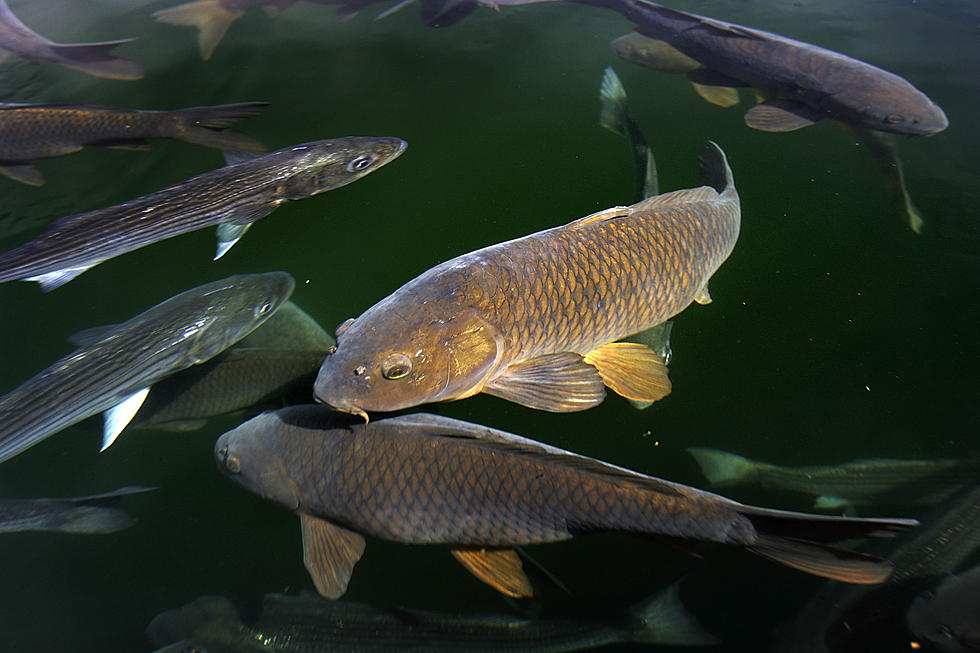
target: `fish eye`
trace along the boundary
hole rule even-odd
[[[256,315],[263,315],[269,311],[272,307],[272,302],[268,301],[256,309]]]
[[[351,172],[363,170],[371,165],[376,160],[376,155],[372,154],[365,154],[354,158],[347,164],[346,169]]]
[[[392,354],[386,358],[381,367],[382,374],[386,379],[395,380],[402,378],[408,375],[412,368],[411,360],[403,354]]]
[[[885,117],[885,122],[889,124],[899,124],[905,121],[904,117],[898,114],[890,114]]]

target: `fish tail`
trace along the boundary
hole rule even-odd
[[[127,528],[134,524],[135,520],[124,511],[121,505],[121,497],[150,490],[155,488],[134,486],[121,488],[117,490],[103,494],[76,498],[72,500],[73,508],[69,513],[64,523],[59,525],[57,529],[62,532],[81,534],[104,534],[119,531]]]
[[[203,107],[193,107],[177,111],[180,121],[180,126],[177,137],[184,141],[224,151],[242,151],[257,155],[267,151],[264,145],[255,139],[243,133],[234,131],[223,131],[230,125],[249,117],[257,115],[269,106],[266,102],[249,102]]]
[[[231,23],[243,15],[245,11],[239,10],[230,10],[224,7],[220,0],[199,0],[156,11],[152,15],[157,21],[179,26],[189,26],[196,27],[199,31],[198,37],[200,53],[203,60],[209,59]]]
[[[113,79],[128,80],[142,79],[145,71],[141,65],[134,61],[113,55],[110,51],[118,46],[131,42],[136,39],[130,38],[120,40],[92,43],[66,44],[51,44],[51,48],[58,57],[57,61],[60,65],[96,76]]]
[[[918,525],[917,520],[903,519],[867,519],[812,515],[744,506],[740,510],[752,523],[756,530],[756,540],[746,547],[757,554],[810,574],[855,584],[874,584],[884,582],[892,573],[892,564],[887,560],[835,546],[830,543],[847,539],[869,537],[890,537],[908,528]]]
[[[659,194],[659,180],[654,156],[642,132],[629,111],[627,94],[621,80],[612,68],[606,66],[600,88],[600,100],[601,104],[599,122],[601,126],[627,139],[632,150],[634,173],[635,195],[634,200],[638,201]]]
[[[607,66],[604,73],[600,88],[600,100],[601,104],[599,125],[623,137],[627,137],[628,133],[627,123],[630,119],[629,115],[627,95],[624,87],[618,76],[612,68]]]
[[[720,195],[735,194],[735,189],[733,175],[724,152],[715,142],[710,140],[700,155],[701,173],[703,185],[712,186]]]
[[[762,464],[735,454],[715,449],[703,447],[689,447],[685,450],[695,459],[705,477],[712,486],[727,485],[750,482],[755,478]]]
[[[679,595],[679,582],[675,582],[652,597],[632,607],[628,613],[636,620],[630,638],[633,642],[677,646],[717,645],[721,641],[703,629],[698,620],[684,607]]]

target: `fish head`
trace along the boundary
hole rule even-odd
[[[858,114],[852,121],[875,130],[912,135],[931,135],[947,129],[949,123],[944,111],[925,94],[903,78],[890,73],[875,77],[875,84],[862,84],[856,83],[848,85],[845,90],[831,97],[844,107],[842,116],[853,110]]]
[[[239,341],[272,317],[289,298],[294,288],[294,279],[286,272],[270,272],[268,273],[235,275],[214,283],[201,297],[205,304],[201,316],[184,330],[184,339],[194,338],[196,342],[190,354],[195,362],[207,360]]]
[[[297,511],[306,505],[305,497],[300,487],[288,470],[293,461],[289,458],[294,452],[287,448],[287,438],[282,437],[281,430],[290,428],[283,423],[275,412],[266,412],[225,433],[216,440],[214,449],[216,461],[220,471],[234,481],[249,490],[290,510]]]
[[[344,324],[337,332],[337,345],[330,349],[321,367],[314,385],[314,396],[318,401],[338,410],[359,415],[367,420],[367,411],[393,411],[430,402],[460,399],[479,392],[498,364],[504,346],[499,331],[480,317],[475,311],[462,311],[448,318],[428,314],[423,305],[416,305],[413,310],[401,311],[383,301],[357,319]]]
[[[344,137],[334,139],[322,140],[295,146],[288,151],[292,160],[284,190],[284,196],[288,199],[301,199],[351,183],[389,163],[400,155],[407,148],[407,143],[401,139],[392,137]]]

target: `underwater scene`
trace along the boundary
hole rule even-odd
[[[223,653],[261,651],[682,651],[863,652],[980,650],[980,156],[980,5],[973,0],[677,0],[668,6],[644,0],[0,0],[0,629],[0,651]]]

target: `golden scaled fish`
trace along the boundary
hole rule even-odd
[[[323,362],[313,390],[318,401],[367,419],[367,411],[391,411],[435,401],[455,400],[484,392],[533,408],[557,412],[581,411],[603,402],[606,387],[631,400],[649,403],[667,395],[671,388],[663,359],[643,343],[616,342],[665,322],[693,302],[709,303],[708,280],[733,250],[740,228],[740,203],[723,150],[710,142],[701,155],[702,170],[708,185],[661,194],[630,206],[610,208],[562,226],[468,253],[430,269],[337,330],[337,346]]]

